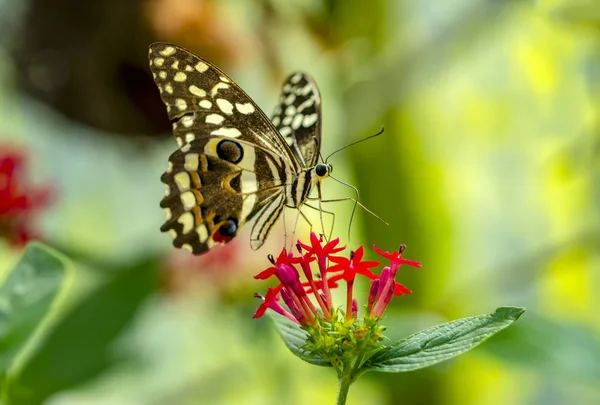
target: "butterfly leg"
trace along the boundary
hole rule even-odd
[[[302,217],[306,219],[306,218],[299,208],[297,210],[296,218],[294,224],[291,241],[290,250],[290,252],[293,248],[295,237],[295,235],[299,219],[302,214]],[[309,224],[311,227],[312,230],[312,223],[311,225],[309,221]]]
[[[351,201],[354,203],[354,207],[352,211],[348,232],[348,238],[350,235],[350,230],[355,211],[357,205],[389,227],[389,223],[384,220],[379,216],[370,210],[357,200],[351,197],[349,197],[334,199],[322,200],[314,197],[312,198],[308,198],[308,200],[319,200],[319,203],[341,202],[342,201]]]
[[[300,214],[304,220],[309,226],[309,233],[313,231],[312,230],[313,226],[311,222],[305,214],[299,209],[300,210],[298,210]],[[312,206],[311,208],[313,208]]]
[[[355,204],[363,209],[367,212],[375,217],[380,220],[384,224],[389,226],[389,223],[384,220],[379,216],[370,210],[368,208],[358,201],[351,197],[344,197],[346,198],[333,199],[323,200],[319,200],[323,203],[337,202],[346,201],[351,201],[355,203]],[[308,200],[318,200],[318,198],[308,198]],[[322,211],[325,212],[327,211]]]
[[[287,225],[285,211],[286,213],[286,208],[284,207],[282,211],[282,220],[283,226],[284,244],[284,249],[287,249]]]
[[[287,229],[285,217],[285,208],[283,211],[282,218],[283,216],[284,230],[284,247],[288,252],[292,250],[294,246],[295,235],[299,220],[299,219],[301,215],[304,219],[309,225],[312,231],[312,225],[308,219],[306,217],[301,211],[298,207],[296,218],[294,222],[294,225],[292,229],[291,242],[290,247],[288,250],[287,243]]]
[[[332,216],[332,222],[329,234],[329,236],[328,240],[332,240],[331,239],[333,232],[335,223],[335,219],[336,217],[334,212],[328,211],[318,207],[315,207],[307,203],[304,203],[304,206],[308,207],[314,210],[318,211],[322,214],[328,214]],[[325,232],[324,228],[323,227],[322,230],[324,234]]]

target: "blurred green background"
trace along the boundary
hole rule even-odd
[[[336,396],[335,372],[308,365],[289,353],[267,319],[250,320],[258,301],[251,294],[267,290],[251,276],[268,266],[266,255],[280,252],[283,226],[278,225],[261,251],[250,251],[247,230],[227,246],[199,259],[171,247],[171,237],[158,231],[164,215],[158,204],[164,192],[159,179],[175,146],[165,111],[147,67],[147,45],[158,40],[182,45],[222,68],[270,115],[283,80],[293,70],[305,70],[315,77],[323,97],[323,153],[387,128],[384,135],[334,156],[335,175],[359,188],[362,202],[390,223],[389,228],[361,210],[356,215],[350,242],[346,237],[351,203],[329,204],[337,214],[334,234],[352,247],[375,244],[389,251],[407,243],[406,258],[422,261],[424,268],[401,270],[398,280],[414,292],[394,301],[385,321],[391,340],[446,320],[491,312],[500,305],[520,305],[529,309],[518,323],[467,355],[431,368],[407,374],[366,374],[351,388],[349,404],[600,404],[600,270],[600,134],[600,2],[589,0],[425,0],[323,1],[161,0],[101,1],[1,0],[0,5],[0,154],[19,149],[27,156],[28,182],[53,189],[53,203],[37,214],[33,223],[42,240],[73,259],[74,265],[49,316],[29,350],[13,367],[23,404],[332,404]],[[0,242],[0,278],[5,276],[22,251],[9,242]],[[352,191],[329,180],[325,186],[326,198],[352,196]],[[356,287],[364,301],[368,286]]]

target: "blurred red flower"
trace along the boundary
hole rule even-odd
[[[15,246],[21,246],[31,239],[37,239],[39,235],[34,223],[36,214],[50,205],[53,195],[53,189],[48,186],[32,186],[28,181],[26,167],[26,158],[23,152],[5,145],[0,145],[0,237]]]

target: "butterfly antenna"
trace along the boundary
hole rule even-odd
[[[329,177],[338,182],[353,189],[356,195],[356,199],[351,199],[354,201],[354,205],[352,211],[348,229],[348,238],[350,241],[350,232],[353,219],[357,206],[359,206],[367,212],[385,224],[389,226],[389,223],[384,220],[376,214],[370,210],[361,203],[359,201],[359,191],[356,187],[337,178],[331,175]],[[346,200],[352,198],[347,198],[338,200],[337,201],[341,201]],[[336,201],[337,200],[327,200],[330,202]]]
[[[331,153],[323,162],[327,163],[329,158],[335,154],[345,149],[360,143],[378,136],[384,133],[384,127],[382,124],[380,131],[377,133],[351,143],[346,145],[339,149]]]

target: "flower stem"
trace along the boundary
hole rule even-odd
[[[350,386],[352,382],[347,376],[344,376],[339,379],[339,388],[338,395],[336,403],[336,405],[345,405],[346,403],[348,393]]]

